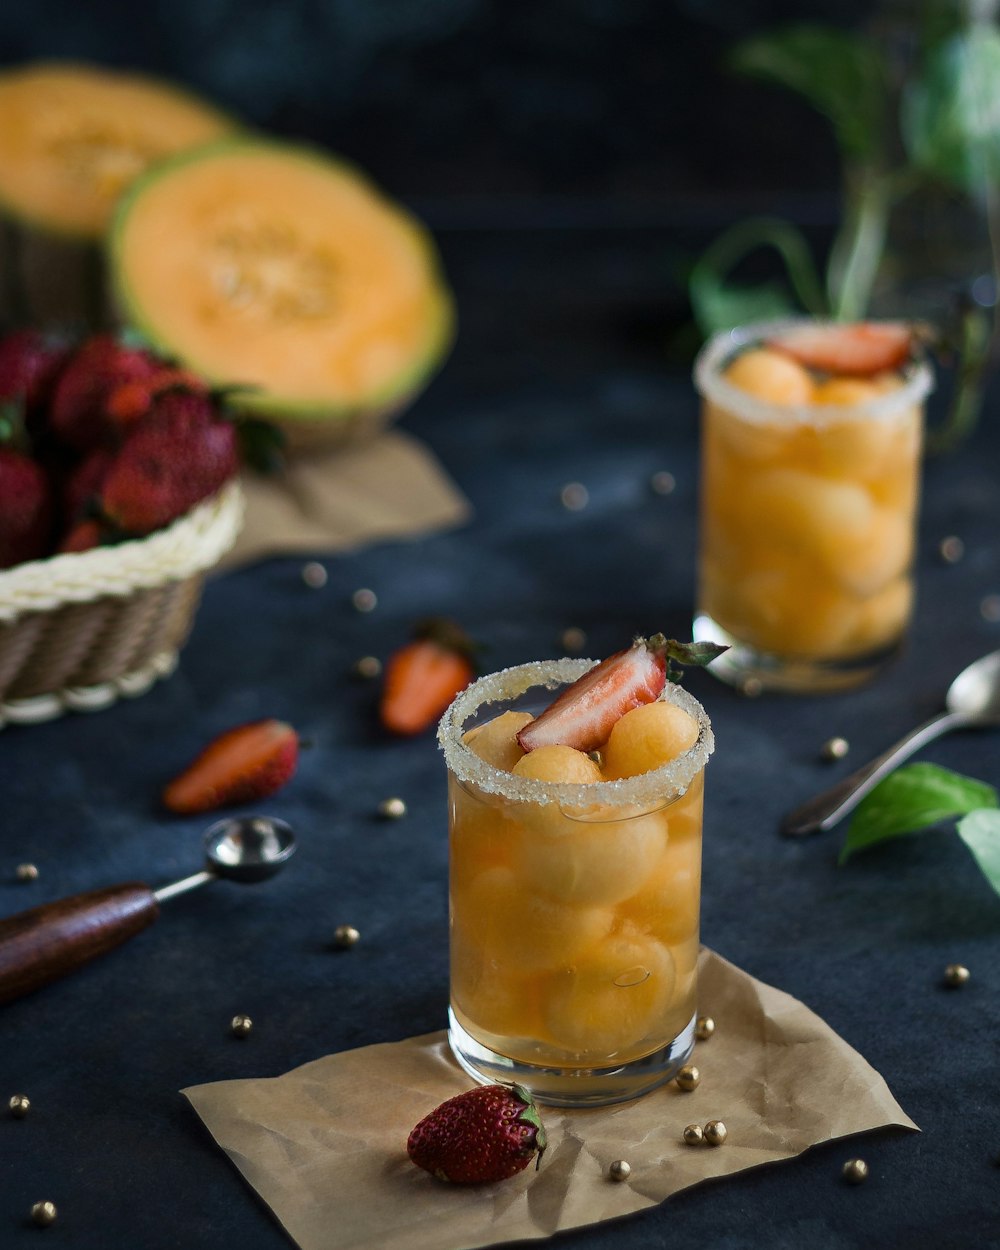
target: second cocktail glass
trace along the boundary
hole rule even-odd
[[[714,746],[708,718],[692,696],[669,681],[662,697],[679,705],[697,723],[697,741],[669,764],[641,775],[612,781],[541,781],[510,772],[519,755],[513,730],[550,703],[554,693],[589,670],[591,661],[565,659],[520,666],[479,680],[461,694],[443,718],[439,732],[449,775],[451,980],[450,1043],[459,1062],[478,1080],[519,1081],[542,1102],[567,1106],[596,1105],[632,1098],[672,1078],[691,1054],[696,1004],[704,766]]]
[[[913,600],[912,572],[924,401],[933,381],[928,364],[917,360],[874,377],[812,376],[799,363],[765,347],[769,339],[806,322],[753,325],[713,337],[699,356],[694,375],[702,400],[702,473],[698,601],[694,636],[731,643],[730,650],[711,666],[714,673],[738,685],[752,679],[767,687],[806,691],[851,687],[871,677],[898,646],[909,622]]]

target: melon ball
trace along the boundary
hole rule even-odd
[[[765,348],[754,348],[742,353],[728,365],[723,374],[725,380],[742,391],[759,399],[772,403],[786,405],[809,404],[812,398],[813,383],[809,373],[794,360],[778,352]]]
[[[619,820],[591,822],[563,816],[559,824],[526,828],[514,847],[513,870],[532,890],[570,906],[593,905],[611,906],[635,893],[654,870],[668,843],[667,823],[661,812]]]
[[[477,1032],[483,1030],[505,1037],[536,1037],[543,1028],[540,1004],[538,975],[526,976],[510,965],[485,959],[479,947],[453,942],[451,956],[451,994],[455,1008],[464,1016]]]
[[[870,494],[859,485],[847,481],[834,480],[791,468],[777,468],[761,474],[746,482],[742,497],[743,513],[753,528],[750,533],[755,543],[770,542],[808,556],[822,558],[830,546],[842,538],[863,541],[871,528],[874,508]]]
[[[912,579],[907,576],[901,576],[875,595],[871,596],[861,605],[852,639],[855,651],[862,654],[894,642],[903,634],[911,615],[914,594]]]
[[[518,831],[507,814],[507,804],[495,796],[481,793],[450,778],[449,783],[450,848],[449,867],[453,890],[488,868],[509,863],[512,843]]]
[[[642,1053],[667,1039],[662,1034],[662,1017],[670,1004],[675,982],[675,970],[670,950],[653,938],[625,929],[579,957],[574,966],[555,978],[547,999],[545,1017],[550,1034],[562,1046],[583,1058],[591,1057],[597,1061],[615,1057],[630,1049]]]
[[[609,933],[614,917],[607,908],[566,906],[532,891],[517,873],[508,868],[496,867],[481,873],[465,890],[452,892],[452,939],[457,949],[467,945],[478,948],[492,966],[507,964],[525,973],[543,970],[555,970],[573,964],[580,954]]]
[[[732,587],[724,608],[731,616],[712,611],[713,618],[743,640],[762,651],[773,655],[808,659],[833,658],[843,653],[850,640],[857,622],[858,604],[856,598],[833,589],[823,571],[808,573],[776,566],[772,571],[752,574]]]
[[[666,701],[656,701],[630,710],[617,721],[603,750],[603,770],[606,777],[614,779],[636,776],[660,767],[681,755],[696,743],[699,735],[698,723],[683,709]]]
[[[517,742],[516,734],[534,719],[530,713],[511,710],[503,713],[487,722],[468,731],[463,737],[463,741],[480,758],[495,768],[505,771],[511,771],[525,753]]]
[[[705,442],[705,460],[710,467],[715,460],[731,464],[738,473],[744,470],[746,460],[756,464],[778,459],[786,455],[795,438],[796,429],[786,423],[751,420],[713,404],[707,404],[705,410],[704,434]]]
[[[512,770],[516,775],[549,783],[590,784],[602,781],[602,776],[599,767],[587,754],[565,745],[545,745],[527,753],[517,762]]]
[[[670,845],[667,852],[660,860],[655,872],[635,895],[622,903],[619,912],[640,932],[647,933],[669,946],[697,937],[699,924],[701,868],[701,847],[699,839],[686,839]]]
[[[833,544],[827,554],[827,566],[842,587],[861,598],[872,595],[897,578],[908,568],[913,554],[913,527],[909,517],[895,509],[876,507],[873,515],[871,528],[865,539],[860,541],[847,541]]]
[[[847,376],[838,376],[816,384],[813,393],[813,404],[828,405],[843,407],[850,407],[873,403],[884,391],[870,380]]]

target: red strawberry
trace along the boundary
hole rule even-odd
[[[904,363],[910,355],[914,339],[914,329],[905,323],[878,322],[849,324],[803,325],[794,327],[766,341],[768,346],[793,358],[806,367],[831,374],[865,377],[896,369]]]
[[[108,398],[113,391],[125,383],[146,378],[164,367],[147,351],[126,346],[109,333],[91,337],[80,346],[63,369],[52,395],[49,417],[51,428],[62,441],[79,450],[87,450],[114,433],[115,425],[106,408]]]
[[[0,447],[0,569],[45,556],[48,548],[52,515],[50,486],[42,469],[30,458],[8,447]]]
[[[46,402],[59,370],[68,356],[68,350],[62,341],[34,329],[23,329],[7,335],[0,342],[0,400],[23,400],[28,411],[34,411]]]
[[[100,545],[104,536],[104,532],[99,521],[92,519],[85,519],[75,523],[67,532],[62,539],[57,549],[59,553],[78,553],[90,550]]]
[[[299,749],[298,735],[291,725],[275,719],[267,719],[242,725],[229,730],[214,739],[182,773],[167,785],[163,792],[162,801],[169,810],[182,814],[202,812],[225,806],[251,802],[274,793],[289,781],[296,771]]]
[[[412,1162],[442,1180],[466,1184],[496,1182],[519,1174],[535,1157],[537,1169],[547,1145],[547,1137],[531,1094],[523,1086],[493,1084],[475,1088],[446,1100],[419,1122],[409,1135],[406,1149]]]
[[[470,657],[473,645],[461,629],[451,621],[435,617],[416,628],[412,641],[397,650],[387,662],[379,712],[382,723],[388,730],[401,735],[413,735],[421,732],[437,721],[456,695],[468,685],[475,673]]]
[[[597,749],[607,741],[616,722],[627,712],[643,704],[654,702],[661,695],[667,679],[678,680],[681,665],[705,666],[726,650],[726,646],[708,642],[679,643],[659,633],[649,639],[637,638],[631,647],[614,654],[583,674],[577,681],[566,687],[542,713],[517,734],[519,745],[527,752],[546,745],[566,745],[585,752]]]
[[[215,492],[239,470],[237,435],[233,423],[218,419],[208,395],[172,390],[158,399],[153,410],[135,425],[111,464],[101,490],[102,513],[121,530],[141,536],[166,525]]]
[[[185,370],[169,367],[163,367],[147,377],[127,381],[118,385],[109,393],[106,403],[107,414],[117,423],[122,426],[130,425],[149,412],[158,396],[170,389],[179,387],[187,390],[207,392],[203,382],[193,374]]]

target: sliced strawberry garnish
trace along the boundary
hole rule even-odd
[[[903,323],[881,322],[864,322],[851,324],[803,325],[794,327],[767,340],[766,345],[791,357],[808,368],[832,374],[865,377],[896,369],[906,361],[911,352],[914,336],[913,327]]]
[[[274,793],[290,779],[296,770],[299,748],[298,736],[291,725],[273,718],[237,726],[214,739],[188,767],[164,789],[163,804],[173,812],[187,814],[253,801]]]
[[[546,745],[566,745],[582,751],[595,750],[606,742],[615,723],[627,712],[638,706],[655,701],[665,687],[668,643],[662,634],[647,640],[638,637],[632,646],[605,659],[560,693],[551,705],[516,735],[520,746],[527,752]]]

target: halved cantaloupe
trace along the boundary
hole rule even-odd
[[[41,62],[0,72],[0,214],[5,220],[0,236],[0,317],[8,322],[65,323],[84,327],[107,320],[98,247],[120,192],[142,171],[157,160],[239,130],[234,120],[185,91],[154,79],[80,63]]]
[[[431,238],[412,216],[384,197],[357,170],[324,152],[261,139],[245,138],[219,142],[157,166],[136,182],[121,200],[109,238],[113,291],[125,321],[158,348],[217,384],[253,388],[234,399],[237,406],[279,419],[295,440],[330,442],[379,422],[411,397],[439,363],[451,340],[453,311]]]

